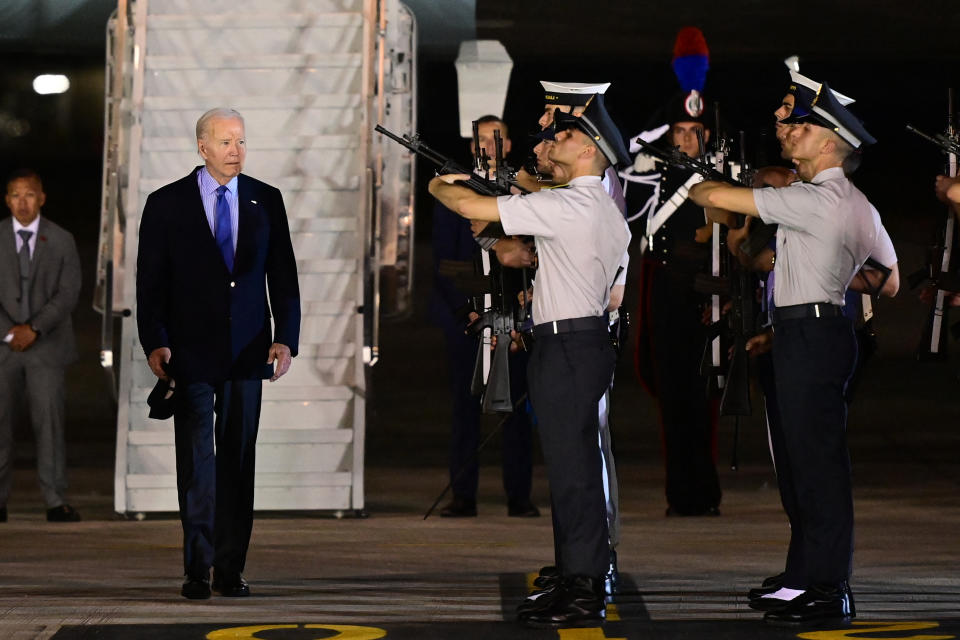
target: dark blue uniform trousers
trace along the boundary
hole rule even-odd
[[[789,521],[791,535],[784,572],[791,573],[791,568],[803,566],[803,527],[791,478],[790,456],[787,450],[776,392],[776,381],[772,353],[766,353],[756,357],[755,366],[758,382],[764,394],[766,416],[769,438],[782,505]]]
[[[609,544],[600,450],[596,443],[599,426],[598,404],[609,384],[614,370],[616,356],[607,331],[599,329],[538,337],[534,343],[528,370],[529,392],[538,427],[550,485],[555,544],[561,558],[561,569],[565,576],[579,575],[599,579],[606,574],[609,562]]]
[[[857,348],[851,320],[843,317],[790,320],[776,323],[773,355],[776,395],[782,432],[782,446],[774,436],[774,451],[782,449],[777,458],[777,472],[785,509],[795,502],[799,530],[794,532],[787,564],[784,587],[803,589],[815,584],[834,585],[849,578],[852,555],[853,533],[853,505],[850,463],[846,435],[847,406],[843,395],[856,363]]]
[[[481,414],[480,398],[471,394],[471,383],[480,340],[479,336],[465,334],[461,325],[442,326],[447,348],[448,379],[453,400],[449,471],[454,495],[467,500],[476,500],[479,475],[477,451],[480,442]],[[507,418],[502,430],[503,486],[509,502],[523,502],[530,499],[532,484],[532,426],[526,408],[522,405]],[[526,374],[527,354],[520,352],[510,355],[510,380],[512,401],[516,403],[527,390]]]
[[[230,380],[219,385],[192,382],[178,387],[177,393],[180,397],[174,416],[178,497],[184,537],[184,574],[193,577],[206,577],[212,565],[220,575],[230,576],[243,571],[253,523],[255,452],[262,392],[262,380]]]

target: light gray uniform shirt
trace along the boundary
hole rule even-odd
[[[609,293],[630,240],[630,232],[621,211],[603,188],[599,176],[580,176],[565,186],[529,194],[497,197],[502,226],[508,235],[531,235],[535,237],[539,260],[532,313],[535,324],[571,318],[603,315],[609,302]]]
[[[820,171],[809,183],[797,182],[788,187],[753,190],[754,199],[761,218],[764,223],[778,223],[774,300],[777,307],[818,302],[828,302],[843,306],[845,292],[854,276],[868,258],[884,244],[892,248],[876,210],[867,199],[844,175],[840,166]],[[881,249],[875,259],[887,266],[891,265],[889,252]]]

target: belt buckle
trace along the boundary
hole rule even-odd
[[[552,324],[553,334],[556,335],[559,333],[557,325],[557,321],[552,321]]]
[[[816,318],[820,318],[820,311],[819,304],[815,303],[813,306],[814,311],[815,315]]]

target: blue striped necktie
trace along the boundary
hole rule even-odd
[[[234,252],[230,211],[230,207],[225,196],[228,187],[224,185],[218,187],[216,191],[217,195],[215,210],[215,238],[228,270],[232,273],[234,265]]]

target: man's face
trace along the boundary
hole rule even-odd
[[[537,172],[544,174],[552,174],[554,170],[554,165],[549,159],[549,151],[553,144],[553,141],[543,140],[533,147],[533,152],[536,156],[537,164]]]
[[[775,116],[777,120],[776,126],[776,136],[781,145],[781,156],[785,159],[791,159],[792,155],[792,139],[789,133],[794,125],[784,124],[781,121],[789,117],[792,113],[795,103],[795,97],[791,94],[786,94],[783,99],[781,105],[775,112]]]
[[[802,161],[813,161],[825,151],[825,146],[830,140],[831,133],[828,129],[808,123],[803,123],[791,126],[788,136],[791,147],[793,163],[799,166]],[[813,176],[801,176],[808,179]]]
[[[795,95],[788,93],[783,98],[780,107],[775,112],[776,121],[779,122],[787,118],[791,115],[795,105]]]
[[[26,226],[32,223],[38,216],[45,201],[45,194],[37,180],[30,178],[17,178],[9,183],[5,199],[6,204],[14,217],[21,225]]]
[[[709,139],[709,130],[705,129],[702,123],[692,122],[677,122],[672,127],[670,132],[672,145],[675,147],[679,147],[681,152],[692,158],[700,158],[701,152],[698,136],[698,131],[702,132],[704,145]]]
[[[578,129],[570,128],[556,133],[556,138],[553,144],[548,149],[548,159],[554,164],[554,177],[559,181],[569,180],[574,165],[591,144],[590,139]]]
[[[198,142],[198,151],[205,161],[207,169],[213,178],[220,184],[225,184],[242,171],[246,153],[244,125],[239,118],[214,118],[209,122],[206,134]]]
[[[496,149],[494,131],[500,130],[502,135],[504,128],[501,122],[485,122],[478,125],[478,142],[490,160],[491,166],[495,165],[496,153]],[[502,140],[502,149],[504,157],[508,154],[511,148],[511,142],[509,138],[504,137]],[[472,138],[470,144],[472,153],[477,154]]]

